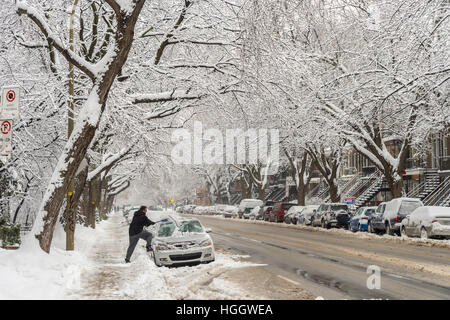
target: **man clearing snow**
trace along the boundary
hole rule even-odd
[[[128,264],[139,239],[147,240],[147,246],[146,244],[147,252],[151,250],[152,235],[150,232],[143,230],[144,225],[147,227],[156,224],[151,221],[146,217],[147,207],[142,205],[139,210],[135,212],[131,223],[129,229],[129,245],[126,256],[125,261]]]

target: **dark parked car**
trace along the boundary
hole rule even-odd
[[[289,208],[297,204],[280,202],[276,203],[270,213],[269,217],[269,221],[274,222],[283,222],[284,220],[285,213],[289,210]]]
[[[381,202],[383,203],[379,204],[374,214],[371,215],[368,220],[368,232],[371,233],[385,233],[386,229],[385,230],[385,225],[383,221],[383,214],[385,210],[386,206],[386,202]]]
[[[341,227],[347,229],[349,224],[350,216],[350,210],[347,204],[335,203],[330,204],[322,204],[316,211],[313,217],[312,222],[312,226],[320,226],[328,229],[332,227]]]

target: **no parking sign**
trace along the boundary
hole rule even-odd
[[[1,103],[0,114],[0,119],[11,119],[18,120],[20,116],[19,97],[19,92],[20,92],[18,87],[2,87]]]
[[[11,154],[12,148],[12,121],[8,120],[0,120],[0,156],[8,156]]]

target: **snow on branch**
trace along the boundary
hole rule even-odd
[[[178,100],[186,100],[199,99],[204,95],[196,93],[190,93],[189,90],[179,89],[174,89],[174,90],[157,93],[139,95],[134,97],[133,104],[164,102]]]
[[[24,1],[17,1],[16,6],[18,15],[22,15],[23,14],[29,17],[38,27],[47,39],[50,45],[54,47],[63,55],[66,60],[74,65],[88,76],[89,78],[94,79],[95,75],[94,69],[94,65],[88,62],[82,58],[73,51],[65,47],[65,45],[58,39],[56,34],[52,30],[42,15],[34,8],[30,6]]]

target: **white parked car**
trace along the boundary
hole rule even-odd
[[[386,203],[382,219],[385,226],[386,233],[392,235],[395,233],[399,235],[401,230],[402,220],[408,215],[409,215],[416,209],[423,206],[422,200],[415,198],[396,198]]]
[[[169,216],[167,222],[158,223],[154,230],[155,236],[152,241],[153,255],[156,266],[167,266],[180,264],[203,263],[208,263],[215,260],[214,244],[211,238],[207,233],[211,230],[203,227],[198,219],[192,218],[186,218],[174,216]]]
[[[319,205],[308,205],[302,209],[297,217],[297,219],[296,224],[307,225],[311,225],[312,216],[314,215],[315,209],[316,211],[319,207]]]
[[[258,206],[261,207],[263,206],[263,201],[258,199],[243,199],[239,205],[239,209],[238,212],[239,218],[242,218],[249,219],[250,215],[250,213],[254,208]]]
[[[289,208],[284,217],[284,222],[288,224],[297,224],[299,213],[306,207],[302,206],[293,206]]]
[[[227,205],[226,208],[224,208],[222,215],[225,218],[233,218],[237,217],[238,211],[238,207],[230,205]]]
[[[205,206],[196,206],[193,210],[193,214],[199,215],[203,215],[207,214],[208,210],[209,212],[209,207]]]
[[[437,237],[450,238],[450,207],[423,206],[414,210],[411,214],[406,216],[406,218],[402,220],[401,233],[403,236],[418,237],[425,239],[432,237]]]

